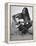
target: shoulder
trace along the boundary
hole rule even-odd
[[[16,13],[18,14],[13,15],[13,17],[16,17],[21,15],[21,13]]]

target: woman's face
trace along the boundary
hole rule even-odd
[[[25,7],[22,11],[22,14],[25,14]]]

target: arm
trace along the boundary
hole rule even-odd
[[[16,15],[14,15],[12,16],[14,21],[16,22],[16,18],[15,20]]]

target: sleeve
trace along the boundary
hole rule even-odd
[[[14,15],[12,16],[14,21],[16,22],[16,18],[15,20],[16,15]]]

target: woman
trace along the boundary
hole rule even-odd
[[[15,16],[13,16],[14,17],[14,20],[18,21],[16,25],[20,25],[18,27],[20,32],[21,31],[23,34],[26,34],[28,32],[28,30],[32,26],[32,21],[30,20],[29,13],[28,13],[28,9],[27,8],[23,8],[22,13],[16,14]],[[24,21],[21,21],[21,19]],[[17,20],[17,18],[19,19]],[[15,18],[16,17],[16,19]],[[19,21],[18,20],[19,20]],[[23,23],[23,24],[22,24]],[[30,34],[31,34],[31,33]]]

